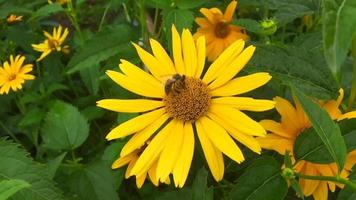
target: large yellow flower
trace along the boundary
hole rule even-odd
[[[156,40],[150,39],[152,55],[134,43],[134,45],[140,58],[151,73],[148,73],[126,60],[121,60],[119,67],[121,72],[107,70],[107,75],[120,86],[139,95],[146,97],[145,99],[106,99],[96,102],[99,107],[118,112],[135,113],[142,113],[141,115],[125,122],[113,129],[106,138],[111,140],[133,135],[127,144],[123,147],[120,156],[124,157],[143,146],[147,140],[151,140],[139,157],[130,171],[130,175],[139,177],[148,171],[157,161],[156,174],[156,180],[165,181],[172,173],[176,187],[182,187],[186,180],[192,160],[194,149],[194,129],[197,134],[210,169],[216,181],[223,179],[224,169],[223,153],[238,163],[244,160],[243,154],[233,138],[246,146],[256,153],[260,153],[261,149],[254,136],[264,136],[266,132],[261,125],[244,114],[241,110],[258,111],[268,110],[274,108],[274,102],[269,100],[257,100],[252,98],[235,96],[255,89],[267,83],[271,77],[268,73],[257,73],[245,76],[234,78],[250,59],[256,47],[250,46],[244,49],[244,41],[240,40],[235,42],[221,54],[217,60],[211,64],[206,73],[202,75],[205,62],[205,38],[200,36],[195,43],[189,30],[184,29],[181,37],[173,25],[172,30],[173,62],[162,46]]]
[[[4,94],[4,93],[8,94],[10,87],[13,91],[17,91],[18,89],[22,89],[22,84],[27,80],[32,80],[36,77],[27,73],[32,72],[33,66],[34,65],[30,64],[23,65],[25,58],[26,57],[18,55],[14,58],[11,54],[9,62],[7,61],[4,62],[2,67],[0,67],[0,94]]]
[[[217,8],[213,8],[209,9],[205,8],[201,8],[200,11],[206,18],[199,17],[194,20],[199,26],[198,30],[194,35],[195,39],[201,36],[205,36],[207,45],[206,49],[207,56],[209,61],[213,61],[231,44],[235,41],[239,39],[247,40],[249,38],[244,29],[238,26],[231,24],[233,15],[237,5],[237,1],[232,1],[228,6],[224,14]]]
[[[44,30],[44,34],[47,39],[45,39],[42,43],[38,44],[32,44],[32,47],[37,51],[42,52],[41,56],[36,61],[40,61],[48,55],[53,51],[61,51],[65,53],[69,53],[69,47],[68,45],[62,46],[65,40],[69,33],[68,29],[66,27],[62,33],[63,28],[60,25],[57,29],[56,26],[53,30],[53,34],[52,35],[45,31]]]
[[[258,138],[258,140],[262,148],[276,151],[282,155],[286,154],[286,151],[293,152],[293,146],[297,137],[303,130],[311,127],[311,123],[308,118],[305,112],[302,108],[299,102],[295,100],[295,107],[287,100],[277,96],[274,100],[276,101],[276,109],[281,116],[281,122],[277,122],[272,120],[263,120],[259,123],[269,132],[266,137]],[[328,194],[328,187],[333,193],[335,190],[335,185],[342,187],[342,185],[327,181],[312,180],[300,179],[299,182],[303,190],[304,195],[307,196],[313,195],[315,200],[327,200]],[[318,164],[302,160],[296,164],[295,169],[298,172],[305,175],[321,176],[337,176],[337,167],[336,163],[326,164]],[[340,94],[337,100],[332,100],[325,102],[319,102],[322,108],[325,109],[333,120],[341,120],[347,118],[356,118],[356,112],[351,112],[344,114],[338,109],[342,101],[344,93],[342,89],[340,89]],[[347,160],[344,169],[342,170],[341,177],[346,178],[348,175],[350,170],[356,161],[356,150],[348,154]]]

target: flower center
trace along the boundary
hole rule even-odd
[[[16,74],[11,74],[8,76],[8,80],[11,81],[15,80],[16,78]]]
[[[184,121],[188,121],[193,122],[197,120],[207,112],[210,104],[211,97],[207,85],[200,80],[195,78],[189,77],[181,76],[177,74],[167,81],[165,89],[167,96],[163,99],[165,106],[166,110],[170,115],[172,117]]]
[[[58,47],[60,47],[59,44],[60,43],[56,40],[52,39],[48,39],[48,46],[53,50],[55,50],[60,51],[60,49],[58,50]]]
[[[217,25],[215,27],[215,33],[216,37],[220,38],[224,38],[227,37],[230,32],[230,28],[228,23],[222,21],[222,22],[217,23]]]

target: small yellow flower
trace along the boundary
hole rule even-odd
[[[141,148],[134,151],[116,160],[112,165],[112,169],[116,169],[128,164],[128,165],[127,169],[125,173],[125,177],[126,179],[130,177],[131,171],[133,167],[136,163],[138,159],[144,148],[141,147]],[[136,187],[141,188],[147,176],[147,174],[150,180],[155,186],[159,186],[159,181],[156,176],[157,176],[156,172],[157,166],[157,161],[152,164],[152,166],[145,172],[138,176],[136,176]],[[170,179],[168,178],[163,182],[166,184],[170,184]]]
[[[48,0],[49,5],[50,4],[57,3],[61,5],[67,4],[66,3],[70,0],[59,0],[51,1],[53,0]]]
[[[274,108],[274,101],[237,96],[255,89],[267,83],[272,77],[267,73],[257,73],[240,77],[235,77],[244,67],[251,58],[255,50],[254,46],[245,47],[245,42],[241,40],[236,41],[227,48],[210,66],[204,74],[206,52],[205,37],[199,37],[195,42],[189,29],[184,29],[181,37],[173,25],[172,32],[173,61],[163,47],[155,40],[151,39],[150,43],[153,55],[134,43],[138,55],[150,73],[125,60],[121,60],[119,67],[122,72],[107,70],[107,75],[120,86],[134,93],[147,98],[141,99],[105,99],[97,102],[97,106],[117,112],[132,113],[144,113],[123,123],[110,131],[106,138],[111,140],[133,135],[120,152],[120,160],[128,156],[133,152],[150,142],[142,151],[130,170],[128,176],[141,177],[150,170],[156,172],[155,181],[165,182],[172,173],[175,186],[181,188],[185,184],[193,157],[196,135],[198,137],[207,162],[214,179],[218,181],[222,180],[224,173],[224,154],[239,164],[245,160],[236,140],[258,154],[262,151],[254,136],[263,136],[267,133],[261,125],[241,111],[252,111],[259,112]]]
[[[246,34],[245,30],[238,26],[231,24],[233,15],[237,5],[237,1],[232,1],[228,6],[224,14],[217,8],[213,8],[209,9],[205,8],[201,8],[200,11],[206,18],[198,17],[194,20],[199,26],[199,27],[194,35],[195,39],[201,36],[205,36],[207,43],[207,49],[206,53],[209,61],[213,61],[231,44],[235,41],[239,39],[247,40],[250,37]]]
[[[22,21],[23,16],[19,16],[12,14],[7,18],[7,21],[9,24],[17,22]]]
[[[45,31],[44,30],[44,34],[47,39],[45,39],[42,43],[38,44],[32,44],[32,47],[37,51],[42,52],[41,56],[37,59],[38,62],[48,55],[53,51],[61,51],[65,53],[69,53],[69,47],[70,46],[66,45],[62,47],[62,45],[69,33],[68,29],[66,27],[63,32],[62,34],[63,27],[61,26],[58,27],[53,29],[53,33],[52,35]]]
[[[23,65],[25,58],[24,56],[17,55],[15,59],[11,54],[10,58],[10,62],[6,61],[4,62],[2,67],[0,67],[0,94],[4,94],[4,93],[8,94],[10,87],[13,91],[17,91],[18,89],[22,89],[22,84],[27,80],[32,80],[36,77],[27,73],[32,72],[33,66],[32,64],[27,64],[23,66]]]
[[[312,126],[305,112],[302,108],[299,102],[295,99],[295,106],[286,100],[280,97],[275,98],[276,103],[275,108],[281,116],[281,122],[277,122],[273,120],[263,120],[259,123],[269,132],[265,138],[257,138],[262,148],[276,151],[282,155],[284,155],[286,151],[293,152],[294,143],[297,137],[303,130],[311,127]],[[342,187],[343,185],[325,181],[300,179],[299,182],[302,188],[304,195],[307,196],[313,195],[315,200],[328,200],[328,187],[333,193],[335,190],[335,186]],[[326,164],[318,164],[302,160],[297,163],[294,170],[304,175],[323,176],[337,176],[337,167],[336,163]],[[333,120],[338,120],[356,118],[356,111],[343,114],[339,109],[339,107],[342,101],[344,93],[342,89],[339,90],[340,94],[337,100],[332,100],[325,102],[318,102],[324,110],[325,109]],[[348,175],[350,170],[356,161],[356,151],[352,151],[348,155],[344,169],[342,170],[341,177],[346,178]]]

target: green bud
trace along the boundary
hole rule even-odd
[[[260,22],[260,26],[261,26],[263,30],[262,33],[264,35],[273,35],[277,30],[277,22],[273,19],[265,19]]]
[[[295,177],[293,169],[289,168],[284,168],[282,172],[282,176],[286,178],[287,179],[294,179]]]

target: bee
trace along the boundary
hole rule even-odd
[[[179,94],[184,88],[185,90],[185,75],[174,74],[171,79],[168,79],[165,84],[165,91],[166,95],[167,95],[172,92]]]

